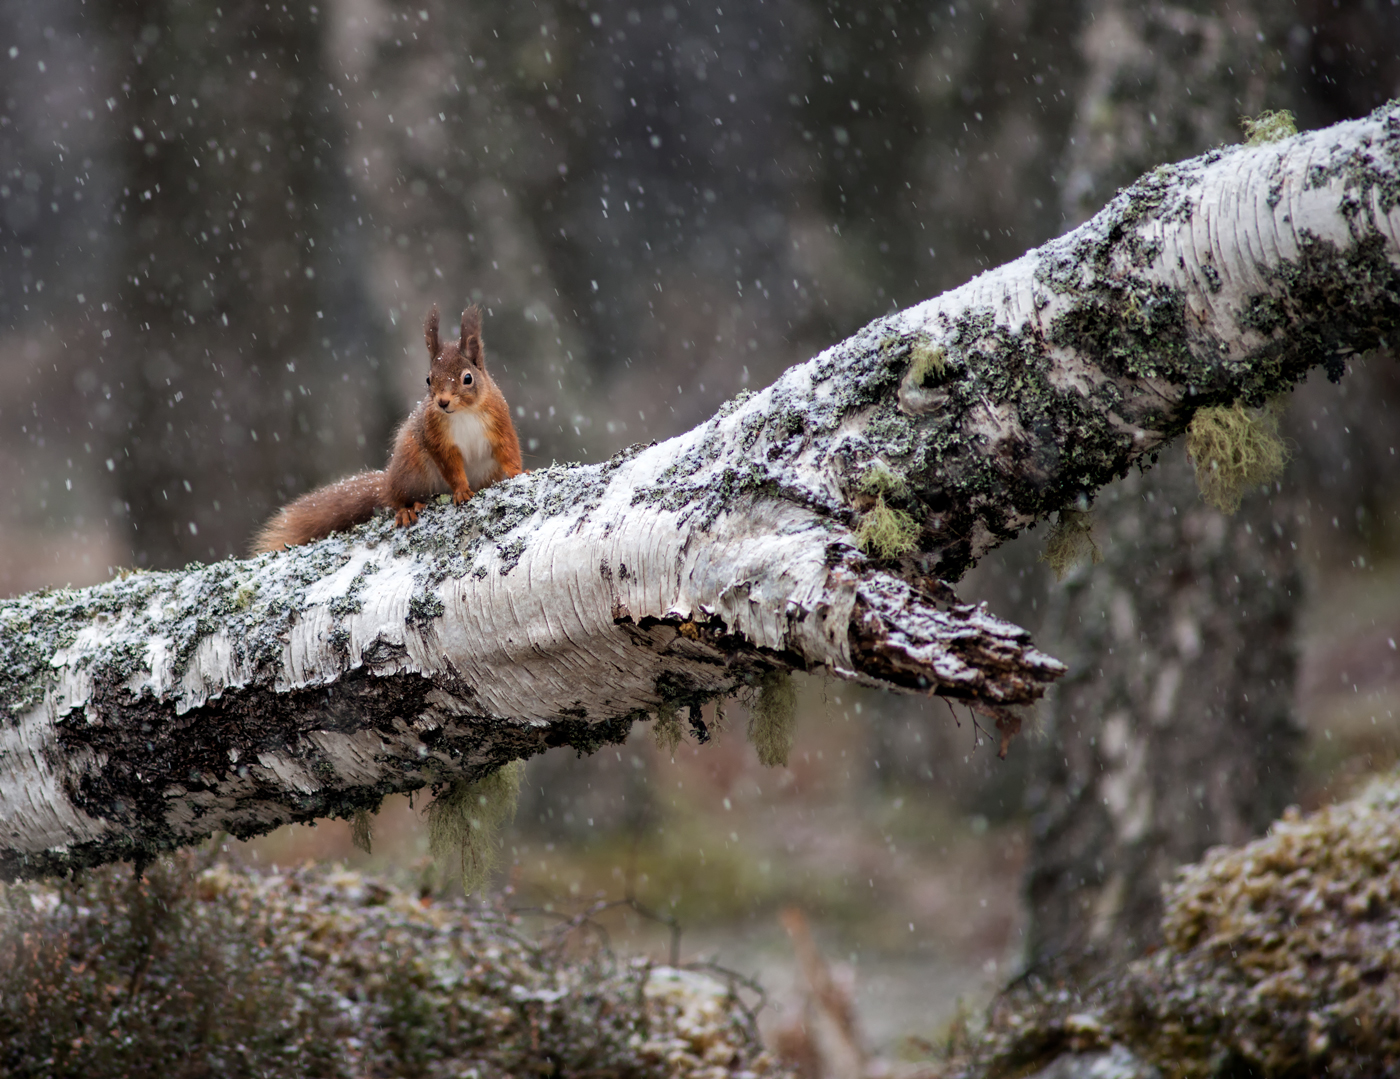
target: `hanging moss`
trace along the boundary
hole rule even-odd
[[[1264,111],[1257,118],[1240,117],[1240,125],[1246,137],[1246,144],[1253,146],[1277,141],[1299,134],[1295,119],[1291,111],[1286,110]]]
[[[372,815],[362,808],[355,811],[351,824],[351,838],[353,846],[367,854],[372,853]]]
[[[867,554],[882,559],[893,559],[908,553],[916,548],[920,529],[918,524],[911,515],[904,511],[890,508],[886,503],[883,495],[877,495],[876,504],[863,515],[856,533],[858,543]]]
[[[523,761],[513,761],[475,782],[454,782],[438,795],[428,810],[429,840],[430,850],[435,860],[443,863],[454,851],[460,856],[463,890],[469,894],[480,889],[485,883],[496,862],[502,827],[514,817],[524,771]]]
[[[670,702],[665,702],[657,708],[657,717],[653,727],[653,736],[659,749],[669,756],[673,755],[682,738],[683,733],[678,716],[678,707]]]
[[[754,746],[760,763],[767,767],[786,765],[792,744],[796,709],[796,691],[788,671],[772,670],[764,675],[759,687],[759,692],[752,709],[748,735],[750,741]]]
[[[1229,407],[1201,408],[1193,417],[1187,432],[1187,450],[1193,462],[1198,486],[1204,499],[1229,515],[1237,511],[1243,492],[1249,487],[1270,482],[1277,478],[1288,458],[1287,447],[1278,434],[1278,416],[1283,399],[1276,399],[1261,410],[1247,410],[1239,400]]]
[[[1047,563],[1054,572],[1057,580],[1062,580],[1074,566],[1087,560],[1095,564],[1103,562],[1103,555],[1092,536],[1093,516],[1090,511],[1067,507],[1059,511],[1039,560]]]
[[[712,734],[717,737],[725,732],[728,726],[728,718],[726,713],[724,697],[720,697],[715,700],[714,716],[710,726]]]

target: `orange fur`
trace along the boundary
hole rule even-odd
[[[486,371],[480,332],[480,311],[473,305],[463,313],[459,341],[444,344],[439,340],[437,308],[431,310],[425,322],[425,339],[430,357],[429,392],[399,428],[387,470],[365,472],[304,495],[281,510],[259,532],[253,542],[253,553],[278,550],[317,539],[368,520],[379,506],[393,509],[398,526],[412,525],[431,497],[449,492],[457,505],[472,497],[474,476],[477,489],[522,472],[518,440],[505,398]]]
[[[376,509],[384,504],[384,471],[365,471],[303,495],[277,512],[255,536],[252,545],[252,554],[274,551],[309,542],[369,520]]]
[[[448,492],[459,505],[474,494],[468,472],[476,475],[480,487],[521,473],[519,444],[505,399],[485,369],[480,333],[480,311],[473,306],[463,313],[460,341],[443,344],[439,341],[437,310],[431,310],[425,324],[425,341],[433,361],[428,394],[399,429],[387,474],[387,497],[400,525],[411,524],[430,497]],[[467,460],[453,430],[453,415],[475,417],[484,433],[484,446],[464,447],[473,455]],[[489,466],[480,452],[484,448],[492,458]]]

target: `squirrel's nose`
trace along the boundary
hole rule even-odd
[[[450,407],[450,398],[438,397],[437,402],[440,408],[445,411]]]

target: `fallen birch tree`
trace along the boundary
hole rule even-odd
[[[0,877],[52,874],[190,844],[218,830],[246,838],[286,823],[374,810],[386,794],[484,777],[506,763],[564,744],[589,753],[650,716],[673,729],[682,715],[703,740],[702,702],[748,691],[771,711],[787,671],[819,671],[880,688],[955,698],[996,721],[1004,745],[1018,726],[1016,711],[1065,670],[1016,627],[957,599],[949,585],[985,552],[1052,513],[1072,522],[1098,489],[1179,436],[1202,408],[1263,405],[1320,365],[1339,378],[1348,355],[1381,344],[1400,321],[1400,106],[1366,118],[1262,146],[1226,148],[1146,175],[1085,225],[952,291],[872,324],[684,435],[587,466],[555,466],[493,486],[462,507],[436,506],[406,531],[384,519],[295,551],[23,597],[0,604]],[[775,760],[786,752],[779,736],[763,750]]]

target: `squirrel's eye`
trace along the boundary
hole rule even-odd
[[[468,372],[464,372],[462,376],[463,385],[471,385],[473,381],[472,373]]]
[[[426,384],[431,387],[431,376],[428,376],[425,380]]]

